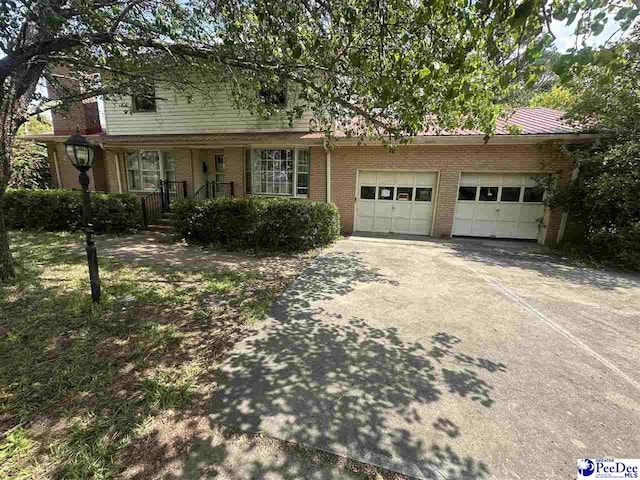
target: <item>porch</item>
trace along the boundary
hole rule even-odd
[[[186,180],[178,181],[164,180],[160,180],[156,189],[145,195],[140,196],[143,223],[146,228],[155,223],[170,211],[171,204],[176,201],[190,198],[198,200],[203,200],[217,198],[234,197],[234,182],[218,182],[214,180],[211,181],[207,180],[199,189],[192,193],[189,193]]]
[[[238,197],[245,196],[244,179],[244,148],[188,148],[165,145],[159,146],[118,148],[105,146],[105,180],[107,191],[120,193],[131,192],[143,197],[160,190],[161,182],[170,182],[166,185],[170,194],[181,194],[186,197],[192,196],[205,198],[215,195],[223,189],[228,194]],[[234,184],[233,191],[229,187]]]

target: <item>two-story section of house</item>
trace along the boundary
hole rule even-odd
[[[143,196],[158,189],[161,181],[182,182],[189,196],[210,184],[236,197],[257,196],[281,196],[335,203],[339,207],[343,232],[386,232],[440,237],[461,236],[529,239],[555,243],[561,234],[562,213],[544,208],[544,191],[539,188],[537,177],[550,174],[568,176],[572,167],[570,161],[561,151],[561,144],[589,141],[588,137],[562,121],[562,112],[544,108],[522,108],[509,118],[509,125],[518,125],[520,133],[515,134],[500,120],[495,135],[488,142],[480,131],[463,130],[442,134],[422,134],[392,151],[373,141],[363,145],[337,134],[338,140],[328,149],[323,133],[310,131],[310,113],[291,125],[286,118],[263,119],[234,107],[229,92],[222,86],[216,86],[214,101],[194,96],[190,99],[156,84],[155,98],[128,96],[104,101],[104,125],[96,125],[95,104],[88,103],[65,114],[54,115],[54,134],[27,137],[47,144],[52,176],[58,188],[77,188],[77,176],[64,152],[63,143],[77,126],[98,149],[96,166],[91,172],[92,188],[99,191],[132,192]]]

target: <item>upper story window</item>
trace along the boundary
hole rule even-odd
[[[310,162],[310,151],[306,149],[253,149],[248,152],[247,165],[247,193],[263,195],[280,195],[304,197],[308,196],[309,188]]]
[[[142,88],[134,94],[132,96],[132,112],[156,112],[156,103],[154,87],[151,85]]]
[[[260,90],[259,94],[265,104],[276,107],[281,108],[286,108],[287,104],[287,95],[288,95],[286,86],[282,86],[278,87],[265,87]]]
[[[176,161],[175,152],[168,152],[140,150],[127,152],[127,165],[129,186],[129,190],[136,191],[154,191],[158,189],[161,180],[175,181],[175,170]]]

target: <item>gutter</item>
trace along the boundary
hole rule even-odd
[[[407,143],[399,144],[399,147],[405,146],[426,145],[473,145],[496,144],[535,144],[559,142],[572,143],[576,142],[578,143],[591,141],[598,135],[588,134],[533,134],[531,135],[496,135],[487,140],[481,135],[460,135],[420,136],[412,137]],[[343,146],[381,146],[381,142],[376,141],[366,142],[359,141],[356,139],[337,138],[336,143]]]
[[[179,135],[158,136],[153,135],[146,139],[144,135],[135,135],[130,141],[124,136],[86,135],[90,142],[104,144],[105,148],[157,146],[169,147],[182,146],[193,148],[253,147],[269,146],[286,144],[293,146],[305,146],[322,145],[327,150],[325,137],[291,139],[275,137],[272,141],[265,142],[263,138],[255,142],[251,138],[223,139],[216,141],[198,141],[199,134],[184,134],[193,138],[184,139]],[[561,134],[502,135],[495,135],[487,141],[483,135],[461,135],[419,136],[411,138],[408,143],[398,146],[425,145],[473,145],[496,144],[534,144],[560,142],[571,143],[587,142],[600,136],[597,134],[565,133]],[[68,136],[45,135],[28,135],[19,137],[24,140],[59,143],[67,140]],[[337,146],[379,146],[383,144],[378,141],[363,142],[352,138],[336,138]],[[217,132],[223,135],[229,132]],[[271,132],[275,135],[282,132]],[[214,134],[203,134],[203,136]]]

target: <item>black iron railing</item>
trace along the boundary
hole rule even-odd
[[[204,185],[193,194],[192,198],[196,200],[203,200],[211,198],[232,197],[234,196],[234,186],[233,182],[223,183],[218,183],[211,181],[212,182],[207,181]]]
[[[147,227],[170,210],[170,204],[176,201],[187,198],[187,185],[186,181],[161,181],[157,190],[149,194],[141,199],[143,221],[145,228]]]

